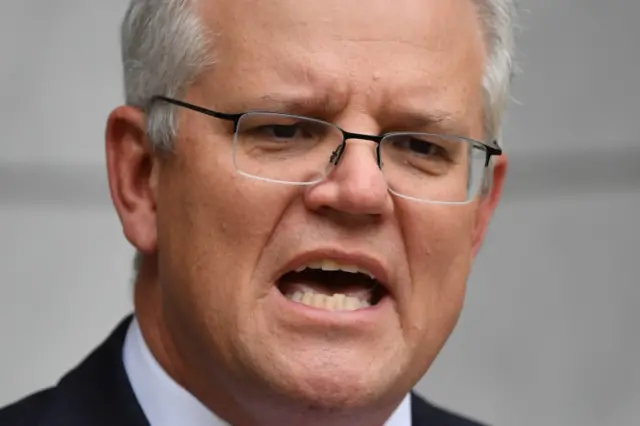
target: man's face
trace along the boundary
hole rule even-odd
[[[492,206],[479,199],[467,205],[432,205],[391,196],[376,161],[375,143],[351,139],[340,162],[324,182],[311,186],[291,186],[260,181],[237,174],[232,159],[233,124],[183,109],[174,154],[162,162],[157,189],[157,217],[159,278],[163,315],[177,346],[199,372],[229,379],[229,387],[248,386],[329,406],[362,406],[382,399],[397,400],[425,373],[455,326],[463,303],[466,281]],[[207,26],[212,29],[216,64],[190,90],[184,100],[219,111],[234,113],[255,109],[299,113],[335,123],[348,131],[371,134],[415,129],[411,112],[446,113],[453,117],[450,125],[459,135],[483,140],[482,80],[486,55],[478,16],[471,0],[331,1],[316,2],[239,0],[204,2],[200,10]],[[344,311],[309,306],[290,300],[291,288],[328,293],[367,294],[363,277],[346,273],[290,274],[293,269],[326,261],[368,270],[384,285],[383,298],[373,307]],[[298,106],[290,110],[290,99]]]

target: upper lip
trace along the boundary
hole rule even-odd
[[[277,279],[281,278],[282,276],[314,261],[327,260],[331,260],[339,264],[346,265],[353,265],[364,269],[372,273],[377,281],[388,291],[391,291],[390,278],[391,274],[385,263],[378,258],[364,252],[347,252],[342,250],[328,249],[319,249],[298,254],[281,269],[277,275]]]

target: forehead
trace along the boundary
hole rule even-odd
[[[314,98],[327,109],[339,109],[354,104],[372,114],[381,109],[408,107],[415,109],[428,107],[464,116],[481,103],[481,85],[484,68],[485,52],[480,22],[472,0],[334,0],[312,1],[288,0],[215,0],[201,3],[201,12],[205,22],[215,36],[213,43],[217,64],[206,79],[212,90],[211,95],[225,99],[252,102],[266,94]]]

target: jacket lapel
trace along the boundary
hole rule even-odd
[[[412,422],[412,426],[483,426],[482,424],[463,417],[433,405],[416,394],[417,393],[411,392]]]

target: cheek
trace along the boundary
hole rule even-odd
[[[430,279],[428,287],[441,291],[445,291],[449,281],[459,276],[458,269],[471,261],[472,246],[477,208],[473,205],[465,206],[433,206],[424,207],[419,210],[405,213],[402,218],[404,236],[409,264],[414,280],[421,282],[430,277],[440,279]],[[462,276],[468,268],[463,267]]]
[[[175,163],[164,171],[161,180],[158,208],[158,219],[160,278],[167,303],[180,304],[182,314],[202,319],[211,325],[210,329],[235,328],[237,316],[250,309],[257,289],[250,286],[256,263],[261,253],[286,206],[287,196],[276,189],[265,188],[266,184],[238,175],[231,162],[231,155],[204,149],[196,153],[196,144],[191,155],[176,158]]]
[[[403,217],[405,241],[412,283],[407,315],[409,323],[408,328],[422,335],[417,340],[426,339],[431,340],[433,344],[424,347],[437,347],[443,344],[455,325],[461,311],[472,260],[472,241],[474,218],[474,208],[470,206],[429,206],[426,210],[422,209],[418,214],[407,214]]]

